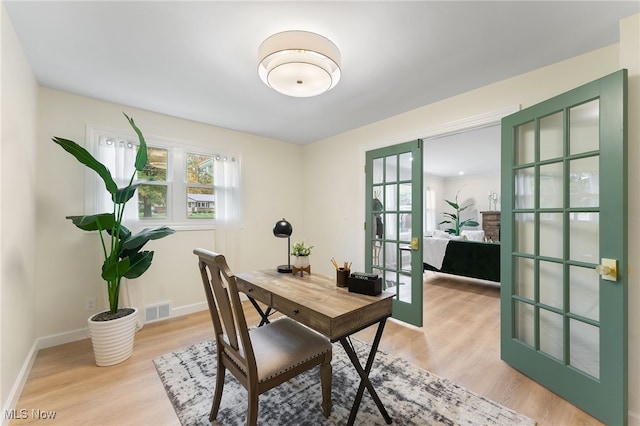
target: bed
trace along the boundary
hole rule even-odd
[[[446,273],[491,281],[500,282],[500,243],[467,240],[463,238],[458,239],[431,237],[425,237],[423,246],[424,270]]]

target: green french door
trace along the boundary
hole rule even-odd
[[[622,70],[504,118],[502,122],[502,189],[503,193],[501,259],[501,353],[502,360],[607,424],[623,425],[627,423],[627,178],[626,151],[626,70]]]
[[[393,302],[393,317],[417,326],[422,326],[423,311],[422,280],[423,275],[422,238],[423,173],[422,164],[422,139],[366,152],[366,216],[365,267],[367,272],[377,273],[383,279],[383,289],[396,293]]]

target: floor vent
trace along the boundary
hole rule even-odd
[[[167,303],[162,303],[154,305],[150,305],[146,306],[145,311],[145,322],[152,322],[164,319],[170,317],[171,309],[170,302],[165,302]]]

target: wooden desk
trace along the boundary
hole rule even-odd
[[[370,296],[348,292],[347,288],[336,287],[335,278],[314,274],[301,277],[280,273],[272,269],[236,274],[238,290],[244,292],[252,302],[262,317],[261,325],[269,322],[268,317],[272,308],[326,336],[333,342],[339,341],[362,379],[351,412],[348,424],[353,424],[366,386],[388,425],[392,421],[368,378],[384,327],[386,320],[392,313],[392,303],[393,293],[384,292],[377,296]],[[349,335],[375,324],[379,325],[365,367],[363,368],[349,340]],[[269,308],[264,313],[254,300],[262,302]]]

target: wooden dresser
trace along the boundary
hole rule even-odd
[[[500,231],[501,211],[482,211],[482,228],[485,234],[485,239],[488,241],[492,241],[496,242],[500,241]]]

